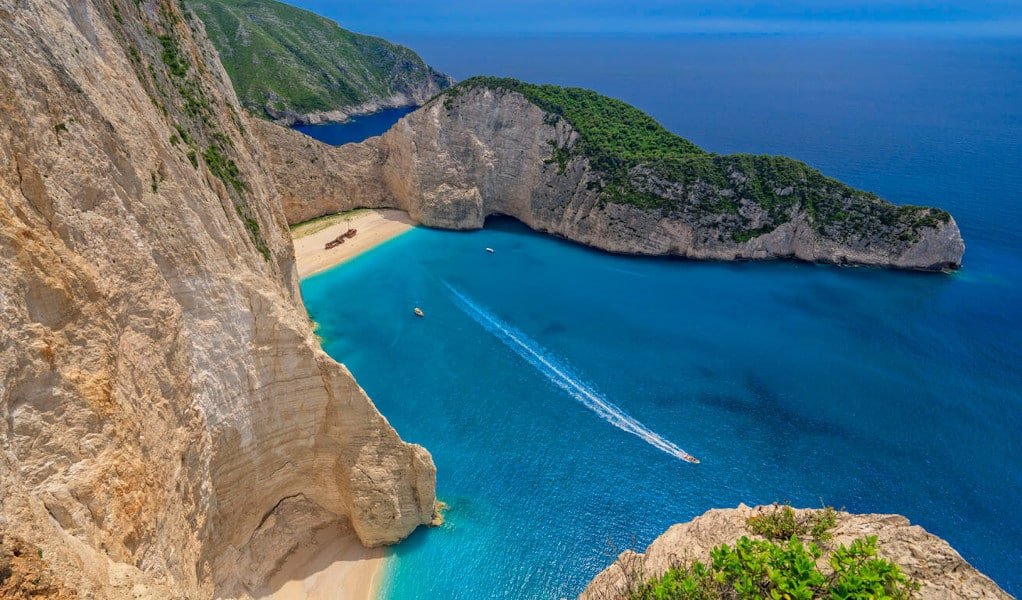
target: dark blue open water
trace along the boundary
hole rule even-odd
[[[297,125],[293,128],[299,131],[326,143],[337,146],[353,142],[361,142],[368,138],[380,135],[385,132],[402,117],[415,110],[414,106],[384,110],[373,114],[354,117],[343,123],[331,123],[315,125]]]
[[[1022,593],[1022,416],[1022,235],[1022,41],[695,37],[674,39],[407,40],[433,64],[461,78],[480,71],[591,87],[634,103],[709,150],[785,153],[896,201],[939,205],[955,214],[967,242],[965,269],[950,276],[781,263],[705,263],[612,256],[532,233],[511,220],[491,220],[484,231],[466,233],[414,230],[345,265],[303,281],[303,292],[330,354],[346,363],[401,435],[430,449],[438,466],[439,496],[452,506],[443,529],[419,531],[395,550],[386,591],[387,598],[570,598],[623,547],[642,548],[670,525],[716,507],[787,500],[800,505],[832,504],[855,512],[899,512],[951,542],[965,557],[1015,595]],[[675,446],[702,460],[694,466],[671,455]],[[413,318],[411,307],[422,306],[426,319]]]

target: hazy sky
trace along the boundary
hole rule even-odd
[[[530,0],[285,0],[338,20],[344,27],[357,31],[382,35],[442,33],[447,32],[490,34],[501,33],[657,33],[727,32],[872,33],[938,33],[944,35],[1022,35],[1022,0],[864,0],[856,2],[844,0],[580,0],[572,1]]]

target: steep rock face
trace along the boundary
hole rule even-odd
[[[975,599],[1008,600],[1012,597],[974,568],[943,540],[910,523],[903,516],[873,514],[857,515],[838,511],[835,527],[831,531],[832,539],[825,543],[833,548],[867,536],[877,536],[878,556],[899,565],[902,571],[919,583],[918,597],[924,599]],[[695,560],[709,565],[711,549],[722,544],[733,544],[742,536],[757,538],[745,525],[749,518],[775,509],[764,506],[753,508],[741,505],[736,509],[711,510],[687,523],[674,525],[652,543],[643,554],[626,551],[610,566],[596,576],[580,596],[580,600],[610,600],[627,599],[627,591],[635,581],[646,581],[660,576],[671,567],[690,564]],[[819,564],[826,574],[827,564]],[[798,515],[809,511],[795,510]]]
[[[397,202],[390,192],[384,179],[382,166],[387,158],[385,150],[378,144],[350,144],[337,148],[326,145],[296,131],[269,122],[252,120],[251,125],[254,135],[260,139],[266,151],[267,166],[273,171],[282,207],[288,223],[293,224],[321,216],[358,208],[394,208]]]
[[[301,304],[292,246],[272,177],[261,166],[265,160],[199,22],[168,1],[0,0],[0,205],[0,529],[8,543],[39,550],[37,571],[49,574],[55,596],[68,589],[96,598],[245,596],[288,547],[270,527],[280,507],[320,524],[325,519],[348,521],[367,546],[395,542],[432,517],[436,469],[425,449],[404,443],[345,369],[320,351]]]
[[[481,228],[487,215],[511,215],[537,231],[547,232],[612,252],[722,260],[795,258],[809,261],[931,270],[959,267],[965,247],[955,221],[940,210],[918,209],[926,225],[884,222],[888,216],[899,219],[899,209],[804,168],[813,178],[799,181],[802,188],[770,190],[778,198],[808,194],[825,199],[840,212],[863,216],[857,229],[822,223],[808,206],[792,199],[784,208],[768,210],[752,199],[750,185],[762,163],[770,167],[771,157],[700,157],[727,174],[727,182],[678,183],[654,169],[637,164],[627,174],[631,188],[659,202],[653,206],[609,200],[604,192],[609,187],[607,174],[596,169],[586,155],[576,151],[580,133],[565,119],[550,113],[517,92],[480,86],[446,93],[400,121],[382,136],[336,149],[301,138],[299,134],[270,127],[259,127],[259,136],[270,141],[270,157],[289,223],[358,206],[385,206],[405,209],[424,226],[464,229]],[[324,178],[345,186],[324,186]]]

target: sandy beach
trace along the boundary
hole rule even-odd
[[[368,549],[363,547],[351,530],[342,525],[333,525],[317,531],[313,544],[299,548],[288,557],[269,581],[265,589],[256,596],[264,600],[369,600],[376,597],[381,569],[387,552],[382,548]]]
[[[404,211],[389,209],[360,209],[346,213],[332,215],[293,226],[292,232],[299,276],[305,277],[344,262],[377,245],[411,229],[416,224]],[[337,247],[326,250],[325,244],[346,232],[349,228],[358,230],[355,236],[347,239]]]
[[[370,600],[376,597],[386,552],[383,548],[369,549],[363,547],[351,530],[342,525],[335,525],[317,531],[314,543],[297,549],[285,561],[257,596],[263,600]],[[397,210],[361,209],[324,217],[292,226],[292,233],[299,276],[304,277],[342,263],[375,246],[411,229],[415,224],[404,211]],[[356,234],[335,248],[326,251],[324,245],[350,229],[358,230]]]

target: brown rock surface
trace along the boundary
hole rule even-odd
[[[992,581],[970,565],[945,541],[914,525],[901,515],[855,514],[837,511],[837,521],[827,546],[848,545],[855,539],[876,535],[878,555],[897,564],[909,576],[920,584],[918,598],[937,600],[972,599],[1008,600],[1012,598]],[[658,538],[641,554],[630,551],[623,552],[614,563],[596,576],[580,596],[580,600],[609,600],[626,599],[629,581],[643,581],[661,576],[670,567],[699,561],[709,565],[711,549],[722,544],[733,544],[741,537],[760,538],[749,530],[746,524],[747,518],[776,509],[772,506],[749,507],[742,505],[735,509],[717,509],[709,511],[691,521],[673,526]],[[826,574],[828,566],[821,561],[820,567]],[[810,511],[796,509],[795,514],[800,515]]]
[[[367,546],[396,542],[432,518],[436,472],[426,450],[403,442],[346,370],[320,351],[302,307],[290,238],[271,174],[199,22],[168,0],[0,0],[0,361],[0,533],[41,551],[38,568],[52,574],[51,588],[93,598],[243,596],[264,577],[304,523],[317,528],[327,519],[348,523]],[[270,526],[279,507],[287,508],[287,528]]]
[[[72,599],[78,597],[74,591],[67,588],[53,574],[52,570],[42,559],[43,555],[41,549],[29,545],[20,540],[0,535],[0,598],[15,600],[26,600],[43,597],[58,600]]]

